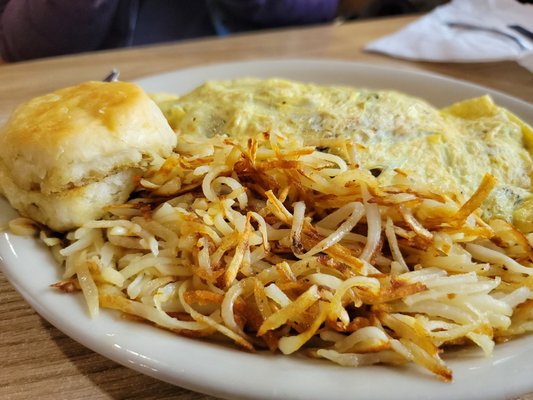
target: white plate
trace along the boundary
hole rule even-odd
[[[207,342],[184,338],[147,325],[123,320],[116,314],[104,310],[96,320],[90,320],[80,296],[60,294],[48,287],[60,277],[60,271],[45,248],[37,241],[4,233],[0,238],[0,252],[3,273],[38,313],[66,334],[91,349],[126,366],[165,381],[194,390],[226,398],[297,399],[344,399],[348,398],[385,399],[423,398],[428,399],[497,399],[510,398],[533,391],[533,336],[525,337],[497,346],[492,358],[486,359],[479,350],[463,350],[445,358],[454,373],[454,382],[447,384],[415,366],[400,368],[377,366],[352,369],[299,357],[265,354],[252,354]],[[193,68],[142,79],[138,82],[149,91],[185,92],[207,80],[248,76],[265,77],[281,77],[310,82],[394,89],[425,98],[439,107],[464,98],[490,93],[499,104],[512,110],[526,120],[533,115],[533,107],[525,102],[486,88],[432,74],[347,62],[323,60],[262,60]],[[5,221],[16,214],[3,200],[0,204],[0,214]]]

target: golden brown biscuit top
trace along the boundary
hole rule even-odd
[[[72,186],[78,186],[102,177],[111,171],[136,165],[145,157],[168,154],[176,143],[176,137],[158,108],[144,91],[136,84],[124,82],[88,82],[62,89],[33,99],[17,108],[4,128],[0,137],[0,158],[11,172],[13,178],[22,188],[50,192],[59,191]]]
[[[101,121],[109,130],[108,134],[117,134],[116,129],[120,109],[128,108],[145,95],[141,88],[136,85],[124,82],[87,82],[79,85],[65,88],[33,99],[18,107],[12,115],[4,133],[5,141],[16,140],[17,144],[32,144],[36,142],[58,143],[75,134],[77,126],[86,122],[86,118],[93,118]]]

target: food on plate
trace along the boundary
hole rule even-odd
[[[440,354],[452,346],[476,345],[489,357],[495,344],[533,330],[533,235],[528,227],[532,219],[523,205],[531,197],[531,154],[527,147],[530,127],[486,97],[464,101],[440,111],[421,100],[398,93],[315,86],[283,80],[244,80],[209,83],[181,97],[158,94],[153,97],[178,135],[172,153],[158,161],[144,164],[127,201],[105,206],[106,213],[62,234],[37,224],[36,231],[66,272],[53,287],[66,292],[82,291],[92,316],[96,316],[102,306],[183,335],[230,341],[249,351],[268,349],[288,354],[298,352],[346,366],[417,363],[448,382],[453,376]],[[12,221],[12,230],[29,225],[27,220]],[[466,160],[475,153],[480,165]]]
[[[88,82],[35,98],[17,108],[0,134],[0,188],[13,207],[26,216],[57,230],[67,230],[104,215],[106,206],[124,202],[135,187],[134,177],[150,162],[170,155],[176,143],[176,135],[169,126],[159,109],[143,90],[135,84],[123,82]]]
[[[322,86],[278,79],[248,79],[209,82],[178,98],[164,97],[156,99],[174,129],[209,137],[222,133],[237,138],[265,132],[279,132],[284,135],[301,137],[308,144],[335,149],[335,140],[347,138],[358,144],[357,161],[361,166],[379,173],[378,183],[390,184],[397,168],[417,176],[444,192],[462,193],[467,197],[473,194],[485,173],[491,173],[498,183],[482,207],[485,218],[501,217],[528,233],[533,231],[533,200],[531,190],[533,131],[506,110],[495,105],[488,96],[461,102],[440,111],[421,99],[392,91],[379,91],[337,86]]]

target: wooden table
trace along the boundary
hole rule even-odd
[[[335,25],[240,35],[227,38],[204,39],[172,44],[78,55],[0,66],[0,118],[4,117],[20,102],[32,97],[79,81],[102,78],[113,68],[120,68],[122,80],[131,80],[147,75],[194,65],[259,58],[288,58],[301,57],[346,59],[406,67],[435,72],[485,85],[511,94],[533,103],[533,75],[513,62],[466,64],[408,62],[362,52],[364,45],[373,39],[394,32],[415,19],[415,17],[401,17]],[[0,399],[96,399],[127,398],[146,399],[150,398],[199,399],[212,398],[160,382],[119,365],[91,351],[67,337],[36,314],[0,273]],[[533,399],[533,394],[523,397]]]

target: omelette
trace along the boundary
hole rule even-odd
[[[221,134],[236,138],[244,138],[265,132],[276,132],[286,136],[300,136],[306,144],[315,145],[334,152],[336,139],[348,139],[357,145],[357,164],[374,172],[382,185],[392,184],[399,169],[440,192],[453,193],[465,199],[474,193],[486,173],[492,174],[498,183],[482,207],[484,219],[501,218],[513,223],[524,233],[533,232],[532,153],[533,132],[529,126],[507,110],[496,105],[488,95],[460,102],[440,110],[423,100],[393,91],[380,91],[337,86],[323,86],[278,79],[243,78],[234,80],[208,82],[181,97],[159,94],[153,97],[174,130],[187,134],[209,137]]]

